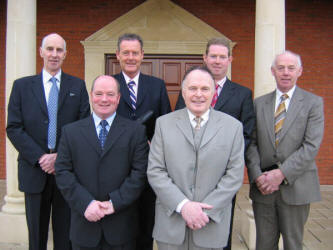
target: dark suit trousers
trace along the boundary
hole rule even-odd
[[[108,244],[103,235],[102,238],[99,243],[96,247],[82,247],[74,243],[72,244],[73,248],[73,250],[134,250],[135,248],[135,241],[131,241],[126,243],[126,244],[116,246],[112,246]]]
[[[156,197],[154,192],[148,183],[146,187],[143,191],[139,199],[139,233],[137,239],[136,246],[136,250],[152,250],[153,248],[153,242],[152,233],[154,225],[155,219],[155,205]]]
[[[70,210],[57,187],[55,181],[54,175],[48,175],[45,187],[42,193],[25,193],[25,200],[26,216],[29,234],[29,250],[47,250],[47,245],[49,224],[51,209],[52,211],[52,221],[54,250],[71,250],[71,244],[69,238],[70,216]]]

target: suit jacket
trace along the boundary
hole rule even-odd
[[[156,205],[155,223],[153,237],[158,241],[178,245],[183,243],[185,236],[186,224],[181,215],[176,212],[177,205],[186,198],[190,200],[211,204],[214,209],[205,211],[211,219],[208,225],[197,231],[193,231],[193,239],[196,245],[207,248],[220,248],[226,245],[228,240],[232,199],[242,184],[244,163],[244,140],[242,134],[242,126],[240,122],[228,115],[211,109],[208,122],[197,154],[194,148],[194,141],[187,109],[183,109],[161,117],[157,120],[155,133],[150,148],[148,168],[147,174],[149,182],[157,196]]]
[[[93,118],[89,117],[64,127],[60,142],[56,166],[56,181],[59,188],[71,209],[71,222],[70,237],[72,241],[79,245],[87,247],[95,247],[101,239],[102,232],[110,245],[120,245],[135,238],[137,231],[137,208],[135,202],[144,187],[146,174],[148,151],[148,145],[144,127],[138,123],[123,118],[117,114],[109,130],[103,152],[100,146]],[[92,200],[107,201],[111,199],[115,210],[114,214],[106,216],[98,222],[89,222],[84,216],[84,212]]]
[[[288,108],[282,130],[281,138],[277,147],[275,145],[274,120],[275,98],[276,96],[275,91],[260,97],[255,100],[256,128],[253,133],[252,142],[246,154],[249,179],[251,184],[250,193],[250,197],[254,200],[264,202],[271,202],[271,195],[261,195],[255,184],[255,179],[261,175],[263,169],[279,162],[282,164],[280,168],[288,181],[288,185],[280,185],[280,189],[282,198],[287,204],[296,205],[307,204],[321,199],[319,182],[315,158],[319,149],[322,140],[324,128],[323,102],[321,98],[298,87],[296,87]]]
[[[160,116],[171,112],[170,104],[167,93],[164,81],[158,78],[140,73],[139,80],[137,98],[136,107],[136,111],[132,108],[129,95],[130,95],[126,82],[122,73],[113,76],[118,80],[120,86],[121,98],[116,112],[124,117],[132,120],[136,120],[150,110],[154,111],[153,112],[153,116],[145,123],[148,139],[151,140],[153,136],[154,132],[156,119]]]
[[[38,163],[39,158],[48,151],[48,115],[47,106],[42,78],[42,74],[30,76],[19,79],[14,82],[8,106],[7,135],[10,140],[19,153],[18,158],[18,170],[19,190],[30,193],[40,193],[44,188],[46,181],[47,174],[41,169]],[[80,79],[62,72],[59,94],[57,121],[57,143],[60,136],[62,126],[83,118],[89,116],[90,112],[89,100],[84,80]]]
[[[252,97],[252,91],[249,89],[243,86],[231,81],[227,78],[215,105],[213,109],[221,111],[232,116],[238,120],[243,124],[243,131],[245,142],[245,148],[247,149],[250,143],[251,134],[255,125],[255,117],[253,104]],[[176,110],[180,109],[185,107],[185,105],[181,92],[180,93],[176,105]]]

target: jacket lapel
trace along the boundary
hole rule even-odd
[[[80,129],[82,136],[83,137],[87,140],[89,146],[90,144],[94,150],[100,155],[102,152],[101,148],[97,134],[96,129],[92,115],[91,116],[85,119]]]
[[[216,128],[220,127],[224,126],[224,125],[216,115],[215,111],[211,109],[208,122],[206,123],[206,127],[204,132],[200,146],[200,148],[201,148],[207,144],[212,138],[214,138],[217,133],[219,129]]]
[[[40,104],[40,105],[42,112],[48,115],[47,106],[45,95],[45,93],[42,78],[42,73],[41,73],[34,78],[32,86],[32,90],[36,98]]]
[[[186,139],[193,147],[193,148],[195,147],[194,142],[194,140],[191,126],[186,107],[179,112],[179,116],[177,122],[176,120],[176,125],[183,134]]]
[[[140,72],[138,88],[137,92],[137,96],[136,107],[138,108],[140,106],[144,99],[146,94],[150,91],[148,90],[149,86],[149,83],[147,82],[147,78],[141,73]]]
[[[263,113],[266,124],[266,127],[268,130],[269,137],[271,141],[275,148],[275,141],[274,122],[275,103],[275,100],[276,96],[275,91],[272,91],[267,97],[265,101],[265,105],[263,107]]]
[[[299,113],[302,106],[303,96],[297,86],[295,90],[295,91],[290,101],[289,106],[287,111],[286,116],[284,123],[282,127],[280,141],[281,141],[284,136],[285,136],[287,132]]]
[[[120,86],[120,90],[122,99],[127,103],[130,108],[132,108],[130,98],[130,94],[129,90],[127,86],[127,84],[124,77],[122,73],[119,73],[119,77],[118,78]]]
[[[227,78],[225,83],[221,91],[221,93],[218,98],[217,102],[214,107],[215,110],[220,110],[225,104],[234,94],[234,87],[231,81]]]
[[[61,108],[67,95],[68,95],[71,83],[66,74],[62,72],[61,77],[60,89],[59,93],[58,102],[58,111]]]

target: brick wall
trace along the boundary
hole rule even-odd
[[[286,0],[286,48],[294,51],[302,55],[304,70],[303,75],[300,79],[298,85],[324,98],[325,104],[325,137],[319,154],[317,158],[319,169],[321,184],[333,184],[333,155],[331,142],[333,138],[332,121],[333,97],[332,86],[333,72],[332,68],[333,48],[333,2],[328,0]],[[68,54],[63,67],[65,72],[84,78],[84,60],[83,47],[80,42],[98,30],[144,1],[140,0],[115,0],[111,1],[101,0],[76,0],[70,1],[61,0],[57,1],[37,1],[37,35],[38,47],[43,36],[51,32],[58,32],[67,40]],[[251,0],[241,0],[237,1],[229,0],[218,1],[214,0],[172,0],[177,4],[225,35],[237,44],[233,52],[234,59],[232,67],[232,79],[252,89],[254,77],[255,1]],[[0,39],[0,78],[1,82],[0,97],[1,103],[4,103],[4,63],[4,39]],[[5,0],[0,0],[1,38],[5,32]],[[4,166],[5,162],[3,144],[1,144],[0,159],[0,178],[4,178]],[[0,118],[0,142],[3,143],[4,135],[4,114]],[[42,61],[37,53],[37,71],[41,71]]]

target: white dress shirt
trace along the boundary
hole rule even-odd
[[[46,103],[48,103],[49,95],[52,85],[52,82],[50,80],[53,76],[50,74],[44,69],[42,71],[42,78],[44,89],[45,96],[46,100]],[[58,92],[60,89],[60,85],[61,73],[62,73],[60,69],[59,72],[54,76],[57,80],[57,82]]]

